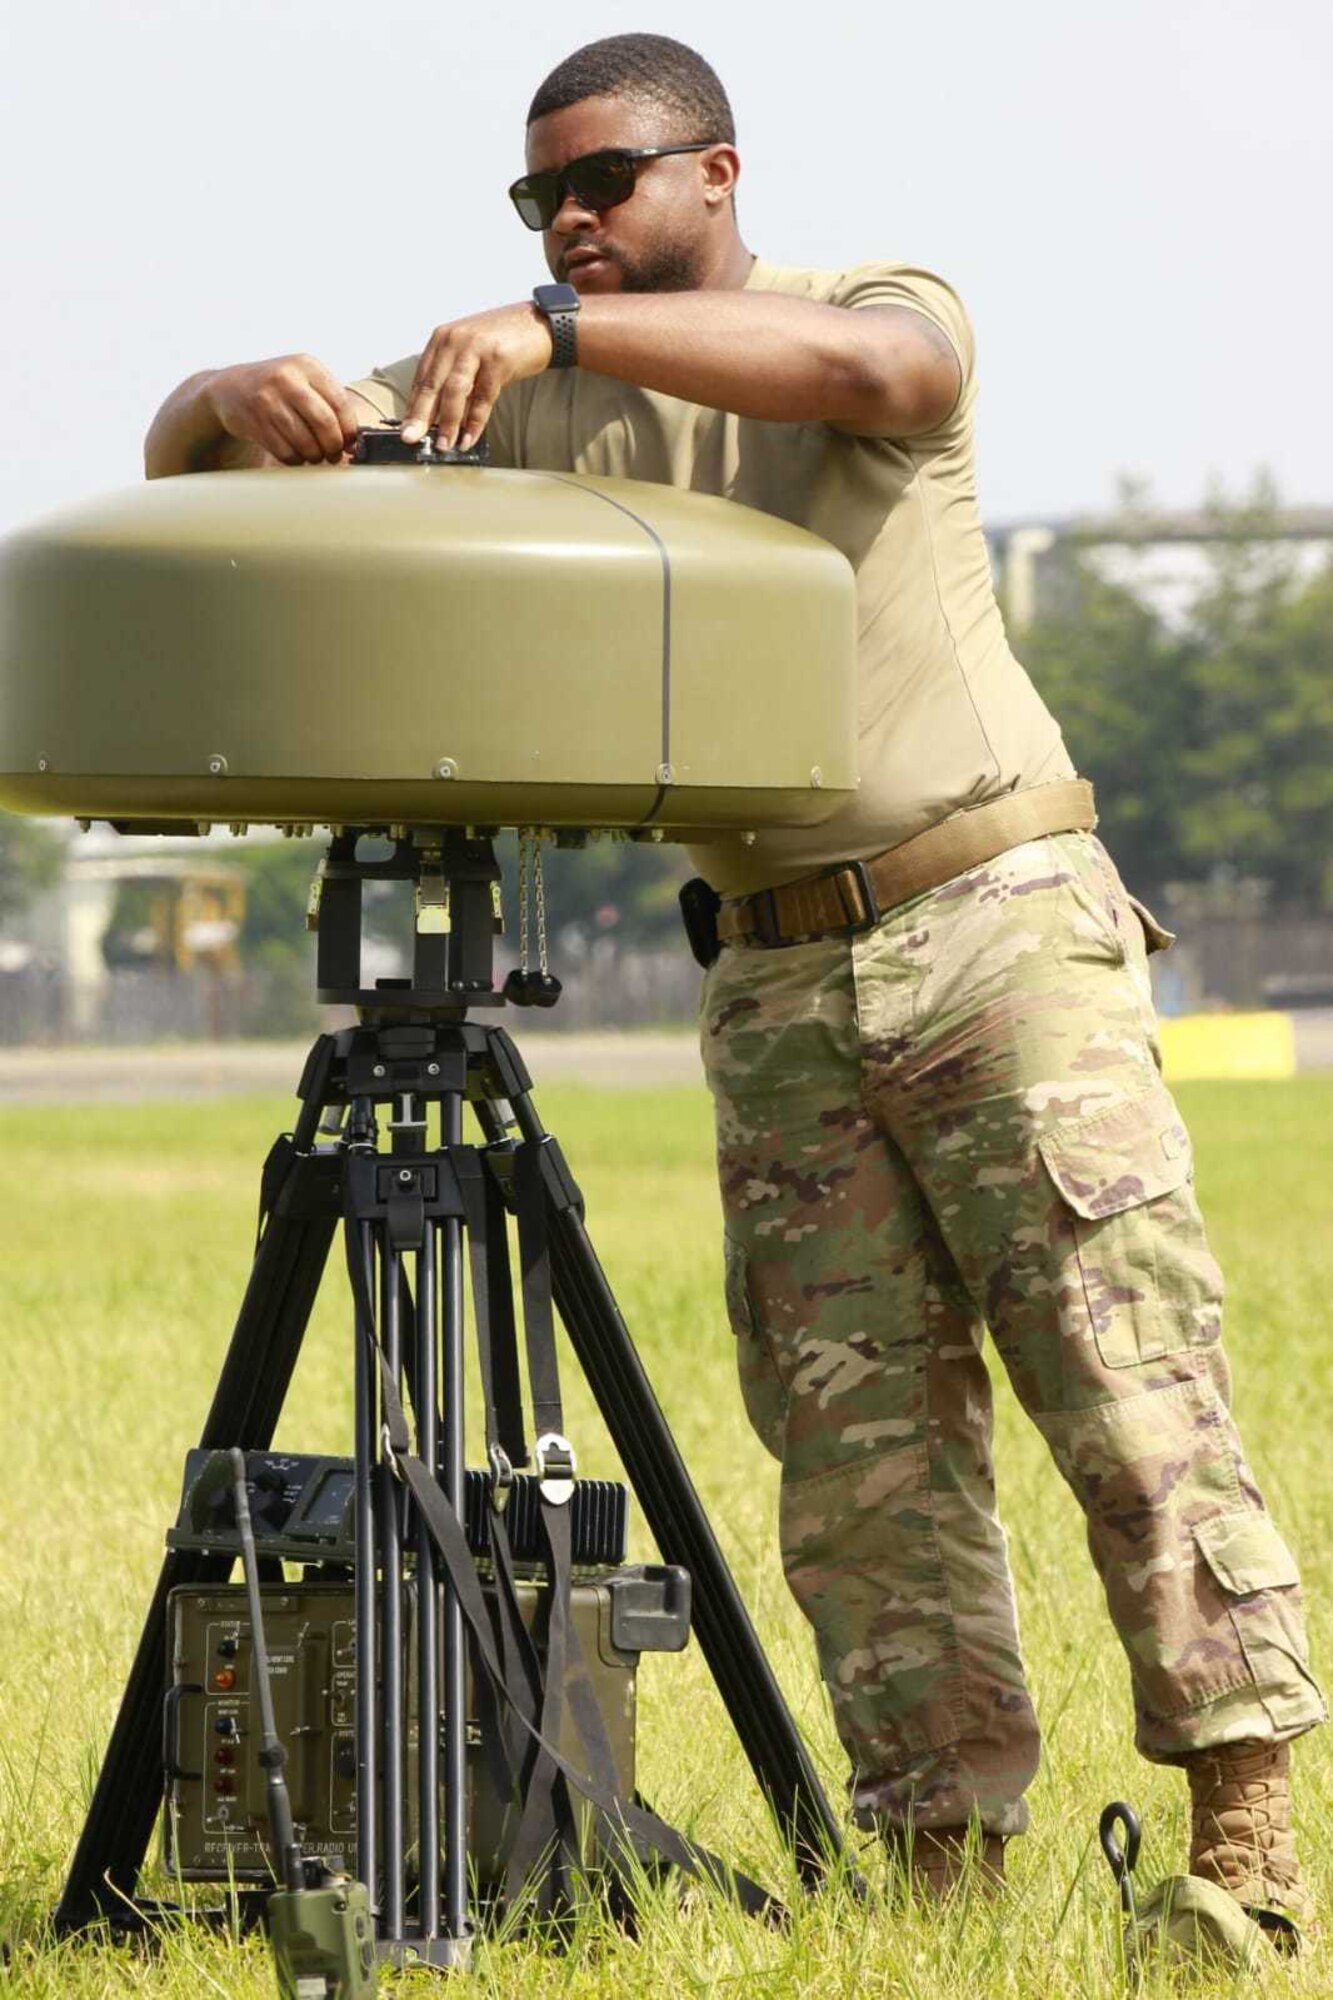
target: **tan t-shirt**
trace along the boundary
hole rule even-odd
[[[956,409],[936,431],[905,440],[853,436],[822,423],[787,423],[738,417],[577,369],[551,371],[504,389],[487,430],[492,459],[498,465],[657,481],[742,502],[807,528],[845,552],[857,575],[859,637],[859,791],[821,826],[758,831],[752,846],[731,835],[690,849],[696,867],[724,895],[780,883],[835,861],[872,855],[962,807],[1073,774],[1058,727],[1007,646],[976,503],[972,417],[976,390],[972,330],[957,295],[937,276],[899,264],[867,264],[843,271],[783,268],[756,261],[746,286],[848,307],[898,305],[923,314],[945,333],[958,354],[964,383]],[[402,416],[417,361],[411,356],[352,386],[387,417]]]

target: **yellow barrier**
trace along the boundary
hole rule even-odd
[[[1297,1068],[1294,1029],[1289,1014],[1270,1011],[1253,1013],[1221,1013],[1184,1016],[1160,1021],[1160,1035],[1166,1079],[1172,1083],[1200,1079],[1280,1079],[1294,1076]]]

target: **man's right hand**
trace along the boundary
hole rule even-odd
[[[281,464],[338,463],[354,442],[362,418],[357,402],[316,357],[298,353],[223,369],[212,375],[202,389],[202,398],[224,435],[257,447]]]
[[[380,421],[378,413],[345,388],[320,361],[307,354],[295,354],[198,373],[179,385],[158,411],[145,441],[145,469],[148,477],[267,464],[295,465],[342,462],[361,425]]]

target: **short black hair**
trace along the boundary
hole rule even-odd
[[[527,123],[596,96],[628,96],[660,107],[676,122],[688,129],[688,138],[735,144],[734,118],[726,92],[715,71],[695,50],[671,38],[646,32],[604,37],[577,50],[554,68],[537,90],[529,109]]]

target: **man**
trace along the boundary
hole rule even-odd
[[[1131,1669],[1142,1752],[1187,1768],[1194,1805],[1192,1863],[1288,1940],[1310,1911],[1290,1836],[1286,1744],[1325,1715],[1306,1662],[1296,1571],[1240,1456],[1220,1342],[1220,1287],[1191,1191],[1188,1137],[1159,1078],[1145,952],[1166,939],[1127,896],[1102,848],[1056,727],[1009,650],[993,595],[973,490],[973,337],[957,297],[937,277],[892,263],[828,273],[757,262],[737,233],[735,132],[723,86],[699,56],[664,37],[630,34],[578,50],[537,91],[515,204],[572,294],[500,307],[437,327],[422,353],[347,389],[307,355],[192,376],[163,406],[146,443],[149,476],[238,463],[339,461],[360,422],[401,415],[409,441],[433,425],[445,446],[487,436],[498,464],[648,478],[730,497],[796,520],[844,549],[857,571],[861,638],[861,791],[824,826],[709,843],[694,860],[721,897],[723,947],[704,985],[704,1050],[717,1110],[730,1310],[749,1418],[783,1465],[780,1538],[788,1581],[813,1624],[861,1820],[910,1849],[915,1872],[938,1889],[955,1880],[977,1827],[986,1872],[999,1875],[1005,1838],[1023,1831],[1038,1752],[994,1490],[983,1322],[1087,1517],[1090,1544]]]

